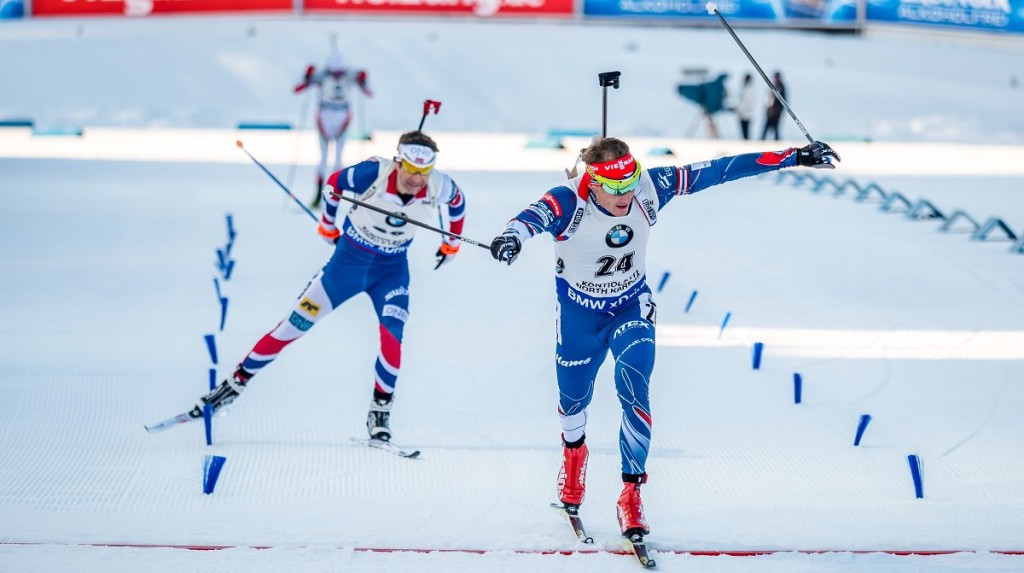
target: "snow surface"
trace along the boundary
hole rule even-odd
[[[126,22],[83,20],[4,23],[0,45],[25,56],[0,62],[4,86],[0,115],[87,126],[85,138],[33,137],[26,130],[0,129],[0,453],[0,571],[635,571],[616,529],[618,405],[607,366],[600,374],[588,429],[591,456],[584,518],[597,543],[589,554],[549,508],[560,456],[554,386],[551,242],[535,238],[513,267],[498,266],[485,251],[467,244],[452,265],[432,271],[436,239],[423,231],[410,252],[413,298],[393,423],[397,442],[423,450],[422,460],[403,460],[350,442],[363,434],[377,344],[374,314],[366,297],[350,301],[284,353],[215,425],[215,444],[207,447],[199,423],[148,436],[141,427],[187,408],[205,391],[210,363],[202,335],[215,332],[221,377],[274,325],[329,255],[305,216],[233,144],[239,138],[281,178],[305,198],[312,193],[316,152],[312,134],[235,132],[236,121],[297,118],[304,104],[287,87],[306,63],[324,58],[327,31],[335,31],[350,60],[370,68],[378,96],[365,102],[373,142],[350,141],[347,161],[389,151],[397,132],[415,126],[423,98],[445,102],[435,124],[441,160],[469,197],[465,235],[486,243],[514,213],[555,184],[583,139],[565,138],[567,150],[527,149],[526,140],[551,128],[593,129],[600,104],[595,72],[623,68],[623,88],[611,94],[609,130],[629,137],[645,165],[677,164],[776,145],[683,139],[694,111],[673,94],[676,67],[699,64],[743,71],[743,56],[723,31],[546,24],[361,20],[163,19]],[[1008,240],[971,241],[963,230],[940,234],[936,220],[914,221],[863,202],[769,175],[713,188],[670,205],[651,237],[648,277],[654,286],[670,272],[659,300],[658,361],[651,389],[655,431],[644,498],[660,569],[668,571],[1024,571],[1023,549],[1024,255],[1010,254]],[[820,139],[834,133],[883,143],[832,142],[848,162],[829,175],[928,199],[945,212],[963,208],[979,221],[1001,216],[1016,233],[1024,230],[1021,97],[1008,81],[1022,66],[1016,45],[967,46],[912,39],[739,31],[754,54],[782,58],[800,119]],[[218,283],[229,304],[225,330],[219,333],[214,250],[225,247],[227,213],[235,221],[234,274]],[[208,453],[228,458],[214,495],[202,495],[201,464]],[[922,458],[925,498],[916,500],[907,459]],[[861,414],[874,417],[859,448],[851,444]],[[926,557],[860,552],[873,550],[964,552]],[[782,551],[758,557],[702,556],[715,551]],[[765,343],[762,369],[751,370],[751,345]],[[803,402],[793,404],[792,374],[804,377]],[[218,551],[189,551],[174,546],[230,546]],[[676,156],[649,154],[666,145]],[[799,144],[795,124],[783,130]]]

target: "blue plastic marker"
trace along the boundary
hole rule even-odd
[[[213,280],[215,287],[215,292],[218,299],[219,300],[223,298],[222,294],[221,293],[219,282],[216,276]]]
[[[720,331],[718,337],[721,338],[722,334],[728,323],[731,317],[731,312],[727,312],[722,322],[720,327]]]
[[[222,297],[220,300],[221,306],[221,310],[219,330],[223,332],[225,324],[228,305],[228,298]]]
[[[216,387],[216,368],[209,368],[209,388],[212,392]]]
[[[204,404],[203,411],[203,418],[204,422],[206,445],[212,445],[212,418],[213,412],[211,404]]]
[[[761,360],[763,348],[763,342],[755,342],[753,348],[753,369],[756,370],[760,369]]]
[[[217,351],[216,352],[215,338],[213,334],[208,334],[203,336],[204,337],[211,359],[211,360],[214,365],[218,364]]]
[[[203,461],[203,494],[212,494],[219,476],[226,460],[225,457],[213,455],[206,455]]]
[[[227,265],[223,272],[223,275],[226,281],[230,279],[235,262],[234,260],[228,260]]]
[[[226,216],[227,231],[228,235],[228,240],[229,244],[233,242],[237,234],[233,226],[233,217],[229,212]]]
[[[657,290],[658,293],[662,292],[662,291],[670,276],[670,272],[665,271],[662,276],[658,285]]]
[[[688,313],[690,310],[697,296],[698,292],[697,290],[693,290],[691,294],[685,308],[685,312]]]
[[[859,423],[857,428],[854,442],[853,446],[859,446],[864,433],[872,417],[868,414],[863,414],[860,418]]]
[[[923,497],[923,489],[922,476],[920,464],[920,461],[917,455],[912,454],[907,456],[913,478],[916,498],[921,500]]]
[[[793,377],[794,387],[794,404],[800,404],[802,400],[802,376],[798,373],[794,373]]]

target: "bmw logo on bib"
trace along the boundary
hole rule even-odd
[[[606,237],[606,243],[609,247],[616,248],[620,248],[626,245],[632,240],[634,233],[632,229],[629,226],[620,224],[611,228]]]
[[[387,224],[393,227],[401,227],[406,225],[406,221],[390,214],[386,219]]]

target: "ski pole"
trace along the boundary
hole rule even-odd
[[[603,88],[602,107],[602,138],[607,137],[607,88],[611,87],[615,89],[619,88],[619,80],[621,73],[618,71],[604,72],[598,74],[599,78],[599,85]]]
[[[335,190],[331,195],[335,197],[388,216],[396,218],[417,226],[466,243],[483,248],[489,251],[490,246],[466,237],[436,228],[414,219],[409,218],[402,214],[386,210],[353,198],[347,197]]]
[[[434,114],[438,113],[441,105],[441,101],[428,100],[424,100],[423,114],[420,121],[417,131],[422,131],[425,120],[432,110]]]
[[[808,132],[792,110],[788,104],[769,79],[727,22],[722,14],[718,11],[717,6],[714,2],[707,2],[706,7],[709,14],[715,14],[726,29],[753,65],[773,93],[776,99],[781,103],[810,143],[814,143],[815,141]]]
[[[258,160],[247,150],[245,149],[241,140],[236,140],[236,145],[246,153],[252,161],[264,171],[282,190],[312,218],[316,223],[320,220],[297,198],[293,195],[289,189],[282,183]]]
[[[433,227],[399,213],[389,211],[353,198],[346,197],[334,190],[330,196],[350,202],[357,205],[406,222],[463,242],[489,250],[490,246],[466,237]],[[236,145],[245,152],[254,163],[258,166],[294,201],[300,205],[313,220],[319,222],[316,216],[283,185],[264,165],[245,149],[241,141],[237,140]]]

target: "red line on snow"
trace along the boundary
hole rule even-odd
[[[1024,549],[989,549],[985,550],[971,549],[675,549],[651,547],[657,555],[687,555],[697,557],[753,557],[783,554],[817,555],[836,554],[852,554],[859,555],[882,554],[901,557],[914,556],[939,556],[961,554],[988,554],[1014,556],[1024,556]],[[621,555],[632,555],[629,550],[623,549],[485,549],[463,548],[395,547],[351,547],[353,552],[372,554],[464,554],[481,555],[501,553],[536,555],[591,555],[598,554]],[[215,552],[222,549],[273,549],[276,545],[198,545],[167,543],[70,543],[31,541],[0,541],[0,545],[22,545],[92,547],[111,547],[141,549],[184,549],[190,552]]]

